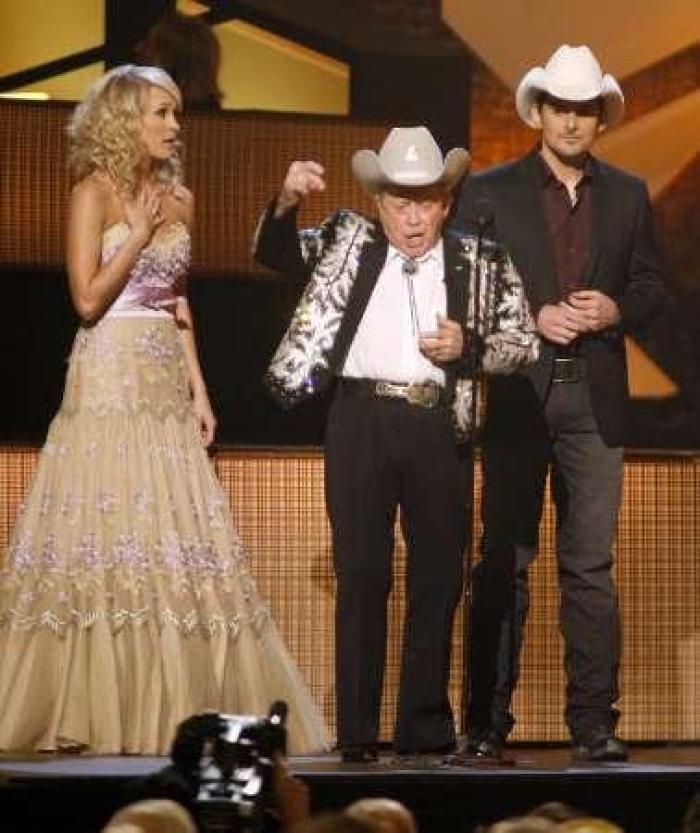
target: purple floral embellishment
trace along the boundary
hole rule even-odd
[[[27,533],[17,538],[10,549],[8,556],[8,563],[20,570],[28,570],[33,566],[34,562],[32,551],[32,538],[31,534]]]
[[[59,563],[60,559],[56,542],[56,537],[54,533],[48,533],[45,538],[41,553],[41,560],[43,568],[52,572],[56,572],[59,567]]]
[[[134,568],[145,568],[148,564],[148,560],[145,552],[137,540],[134,535],[120,535],[113,549],[114,555],[114,562],[119,565]]]
[[[99,512],[104,514],[113,512],[116,508],[118,503],[117,497],[115,493],[102,490],[100,490],[97,495],[96,500],[96,507]]]
[[[87,568],[96,568],[102,565],[102,554],[96,542],[96,537],[94,533],[85,534],[75,549],[76,559],[81,561]]]

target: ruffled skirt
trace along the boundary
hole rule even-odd
[[[93,328],[79,330],[72,350],[62,406],[51,424],[34,479],[23,505],[0,576],[0,750],[85,749],[98,754],[166,754],[180,720],[208,709],[227,713],[264,715],[274,700],[287,701],[290,752],[306,752],[326,747],[326,732],[309,693],[256,588],[224,495],[201,441],[189,394],[184,353],[172,317],[106,317]]]

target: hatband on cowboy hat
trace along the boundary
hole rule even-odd
[[[411,127],[396,127],[390,131],[378,154],[371,150],[357,150],[352,159],[352,170],[356,179],[371,193],[377,193],[391,186],[403,188],[415,188],[442,185],[449,191],[457,184],[466,171],[471,158],[465,148],[454,148],[443,158],[439,147],[429,130],[423,126]]]
[[[612,127],[621,120],[624,109],[624,96],[616,79],[611,74],[603,74],[600,65],[588,46],[572,47],[566,44],[557,49],[543,68],[539,66],[529,70],[522,79],[516,91],[516,109],[522,120],[531,127],[540,126],[533,120],[532,109],[540,94],[545,93],[563,101],[584,102],[601,98],[604,106],[604,118],[607,126]]]

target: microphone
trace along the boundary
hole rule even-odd
[[[408,258],[404,258],[402,265],[402,275],[409,277],[415,275],[418,271],[418,265],[415,260]]]
[[[271,706],[268,713],[269,731],[265,733],[265,744],[267,757],[273,758],[275,752],[279,751],[286,756],[287,752],[287,743],[286,724],[288,713],[288,706],[286,702],[282,700],[276,700]]]
[[[488,316],[489,300],[493,288],[491,284],[489,272],[489,263],[484,263],[483,256],[488,262],[488,253],[484,252],[485,230],[494,221],[494,213],[489,199],[485,197],[479,197],[474,203],[472,211],[473,223],[476,227],[476,256],[473,275],[474,309],[473,330],[476,337],[471,340],[471,349],[475,372],[481,359],[479,352],[479,337],[485,334],[489,326]],[[473,395],[471,408],[473,425],[476,426],[476,395]]]
[[[286,722],[288,711],[288,706],[286,702],[282,700],[276,700],[271,706],[268,713],[268,718],[271,724],[279,726],[284,726]]]
[[[485,228],[493,222],[494,216],[493,209],[489,200],[484,197],[476,199],[472,212],[473,221],[477,228],[480,235],[484,232]]]

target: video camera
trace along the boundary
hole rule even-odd
[[[170,753],[174,768],[190,783],[193,800],[192,809],[202,833],[264,833],[277,828],[272,781],[276,754],[286,755],[286,728],[287,704],[278,700],[271,707],[266,717],[209,713],[192,716],[180,724]]]

